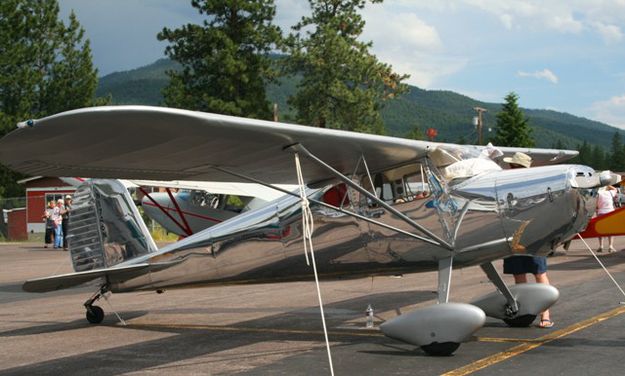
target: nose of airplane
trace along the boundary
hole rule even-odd
[[[556,245],[569,239],[585,228],[595,210],[596,204],[596,191],[587,184],[579,184],[596,173],[591,167],[578,165],[560,165],[511,171],[499,180],[496,187],[499,204],[503,214],[504,230],[514,253],[544,255],[554,249]]]

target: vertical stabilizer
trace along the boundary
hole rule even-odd
[[[128,191],[118,180],[98,179],[91,179],[78,187],[75,193],[69,224],[68,246],[71,252],[73,266],[75,271],[83,271],[109,267],[139,256],[156,251],[157,247],[152,238],[145,224]]]

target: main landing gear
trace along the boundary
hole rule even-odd
[[[480,266],[498,290],[479,299],[470,304],[449,302],[449,289],[451,278],[453,257],[439,260],[438,287],[438,304],[431,306],[417,309],[389,320],[379,327],[386,336],[419,346],[426,354],[437,356],[449,356],[457,350],[461,343],[469,340],[473,334],[484,325],[486,316],[495,317],[514,327],[528,327],[540,313],[555,303],[559,296],[558,289],[545,284],[521,284],[508,287],[501,278],[491,263],[486,263]]]
[[[481,265],[481,267],[495,287],[499,290],[478,299],[471,304],[481,308],[489,317],[501,319],[507,324],[512,327],[526,327],[530,326],[539,314],[547,309],[555,303],[559,297],[559,291],[554,287],[549,285],[537,283],[527,283],[508,286],[506,285],[491,263],[486,263]]]
[[[89,323],[94,324],[99,324],[103,321],[104,317],[104,311],[101,307],[93,305],[93,304],[107,293],[110,291],[107,284],[101,286],[99,290],[91,297],[84,303],[86,310],[86,318]]]
[[[485,321],[485,314],[481,309],[473,305],[462,303],[452,303],[448,302],[453,259],[450,257],[439,261],[438,296],[439,304],[417,309],[389,320],[380,326],[381,331],[387,336],[396,339],[418,346],[428,355],[439,356],[450,356],[459,348],[460,344],[470,339],[474,332],[483,326]]]

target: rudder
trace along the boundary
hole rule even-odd
[[[68,244],[71,254],[73,267],[76,272],[98,269],[107,268],[133,258],[156,251],[157,247],[148,230],[128,191],[119,180],[103,179],[91,179],[79,186],[75,192],[72,209],[69,219]]]

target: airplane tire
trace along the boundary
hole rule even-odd
[[[98,324],[102,322],[104,318],[104,313],[103,309],[98,306],[92,306],[87,309],[86,314],[86,318],[89,323],[94,324]]]
[[[427,354],[433,356],[449,356],[453,354],[459,347],[461,343],[453,342],[447,342],[441,343],[435,342],[428,345],[421,346],[421,349]]]
[[[536,318],[537,315],[527,314],[526,315],[522,315],[514,318],[508,319],[503,319],[503,321],[511,327],[529,327],[533,322]]]

